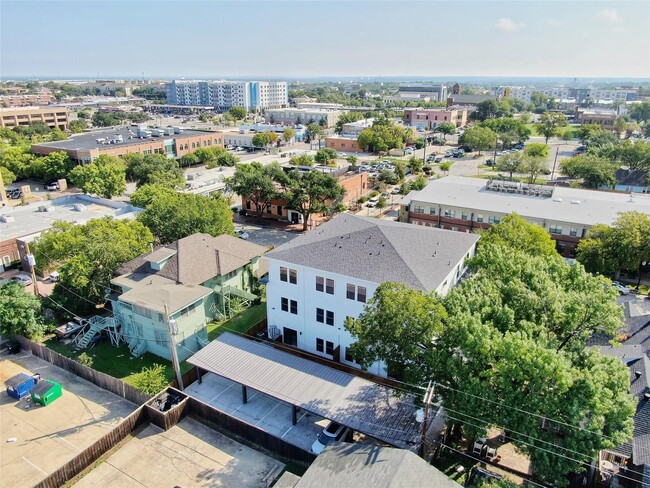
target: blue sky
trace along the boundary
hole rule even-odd
[[[486,1],[328,1],[251,2],[199,1],[22,1],[0,0],[0,76],[5,79],[15,76],[92,77],[130,76],[215,77],[273,76],[278,77],[343,76],[474,76],[650,77],[650,1],[534,1],[502,2]]]

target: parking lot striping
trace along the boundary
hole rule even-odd
[[[61,441],[62,441],[70,446],[76,451],[80,451],[81,449],[77,446],[66,439],[62,437],[57,434],[56,433],[53,437]]]
[[[48,473],[33,463],[25,457],[23,455],[22,459],[34,468],[41,472],[42,474],[47,475],[48,475]]]
[[[247,404],[243,403],[241,405],[231,412],[231,413],[235,413],[236,412],[245,405]],[[252,400],[254,397],[258,395],[258,392],[256,392],[248,398],[248,401]]]
[[[231,384],[224,389],[224,390],[219,393],[213,398],[206,403],[211,403],[233,386],[236,384],[232,383]]]
[[[255,425],[259,425],[265,418],[279,406],[282,404],[282,403],[278,401],[275,406],[268,411]]]
[[[306,410],[305,413],[297,420],[296,425],[309,413]],[[293,424],[281,437],[282,438],[289,433],[289,431],[293,428]]]

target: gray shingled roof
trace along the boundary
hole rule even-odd
[[[342,214],[315,229],[268,253],[266,257],[377,283],[389,281],[400,282],[412,288],[432,291],[439,287],[453,268],[471,249],[479,239],[478,235],[371,218],[360,217],[348,214]]]
[[[158,248],[152,252],[138,257],[122,265],[118,270],[118,274],[122,275],[130,273],[139,274],[155,274],[182,284],[200,284],[214,277],[224,275],[243,266],[255,257],[264,254],[267,248],[229,235],[222,235],[214,237],[207,234],[197,233],[174,242]],[[162,249],[173,250],[177,251],[159,271],[152,271],[149,262],[151,256],[156,260],[165,253]]]
[[[416,419],[415,397],[410,394],[397,395],[393,389],[277,349],[268,344],[258,342],[226,332],[189,358],[188,363],[306,410],[398,447],[405,448],[417,447],[420,437],[421,425]]]
[[[405,450],[371,445],[340,443],[336,443],[328,446],[316,459],[295,486],[295,488],[344,487],[367,488],[400,488],[404,487],[415,488],[427,487],[446,488],[457,488],[461,486],[412,452]]]

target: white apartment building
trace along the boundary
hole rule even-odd
[[[300,236],[265,255],[269,271],[269,281],[267,285],[267,317],[269,329],[279,331],[284,343],[323,357],[354,367],[359,367],[349,351],[354,339],[343,327],[347,317],[358,318],[380,284],[387,281],[399,282],[416,289],[445,295],[458,281],[466,270],[465,261],[474,255],[479,236],[371,218],[342,214],[312,231]],[[385,366],[378,362],[371,366],[368,372],[387,377]]]
[[[167,99],[168,104],[183,105],[212,106],[220,110],[226,110],[234,106],[240,106],[250,111],[272,108],[280,108],[288,105],[288,87],[287,82],[281,81],[217,81],[175,80],[166,85]]]
[[[343,112],[339,110],[309,109],[291,108],[271,109],[265,110],[265,122],[271,124],[294,125],[307,125],[313,123],[318,124],[324,127],[333,127],[339,119]]]
[[[546,87],[524,86],[506,86],[495,89],[495,93],[503,96],[507,96],[527,103],[531,102],[531,96],[535,93],[540,93],[549,98],[560,100],[567,100],[571,99],[579,103],[586,99],[590,99],[596,103],[599,101],[609,101],[618,102],[633,101],[637,99],[638,89],[628,88],[613,88],[609,89],[587,88],[572,88],[564,86]]]

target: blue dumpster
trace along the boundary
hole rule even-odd
[[[38,374],[31,376],[25,373],[21,373],[14,376],[5,381],[5,385],[7,389],[7,394],[11,397],[18,399],[18,400],[30,394],[31,391],[40,379],[40,375]]]

